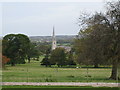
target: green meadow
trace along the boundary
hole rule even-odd
[[[40,65],[40,61],[31,61],[31,63],[22,64],[18,64],[15,66],[6,65],[6,69],[3,70],[2,73],[3,76],[2,77],[3,82],[118,82],[115,80],[110,80],[108,79],[111,73],[111,68],[88,68],[88,69],[84,67],[85,68],[78,68],[72,67],[74,68],[67,67],[59,68],[55,66],[53,67],[45,67]]]

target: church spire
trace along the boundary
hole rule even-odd
[[[56,47],[56,43],[55,32],[54,27],[53,25],[53,29],[52,42],[52,49],[53,51]]]
[[[53,37],[55,37],[54,25],[53,28]]]

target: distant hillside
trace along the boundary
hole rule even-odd
[[[31,36],[29,37],[32,42],[51,42],[52,40],[52,36]],[[73,40],[76,36],[74,35],[57,35],[56,38],[57,42],[64,42],[62,41],[66,42],[69,42]]]

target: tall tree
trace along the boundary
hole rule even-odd
[[[118,79],[117,74],[118,74],[117,71],[118,65],[120,61],[119,59],[120,59],[120,25],[120,1],[116,2],[111,2],[107,3],[107,11],[105,15],[101,13],[97,13],[89,17],[88,16],[83,18],[82,21],[81,25],[85,26],[81,29],[80,33],[80,39],[79,36],[77,40],[76,48],[78,48],[77,52],[80,57],[80,59],[86,60],[88,61],[90,65],[91,59],[97,67],[98,66],[97,64],[101,62],[101,60],[112,62],[112,72],[110,78],[111,79]],[[81,45],[78,45],[79,44]]]
[[[65,49],[63,48],[56,48],[56,49],[52,51],[50,58],[50,62],[52,65],[56,65],[54,64],[58,65],[58,67],[65,65],[66,60],[66,56]]]
[[[76,63],[74,57],[72,49],[71,51],[67,53],[67,56],[66,65],[76,65]]]
[[[27,55],[28,63],[30,63],[31,58],[37,58],[37,60],[39,60],[39,56],[42,54],[39,52],[39,48],[38,50],[36,43],[30,43],[30,48]]]
[[[79,33],[80,37],[79,37],[75,40],[75,44],[74,46],[77,52],[76,53],[78,56],[78,62],[80,62],[82,64],[87,64],[87,65],[89,64],[94,65],[95,68],[97,68],[100,63],[101,65],[102,61],[101,62],[102,58],[101,55],[102,53],[100,51],[101,49],[100,39],[101,40],[100,34],[101,36],[99,29],[98,29],[98,25],[94,26],[96,25],[92,26],[90,26],[86,29],[85,30],[81,30]],[[97,29],[95,29],[96,27]]]
[[[47,66],[51,66],[50,60],[49,55],[50,57],[50,49],[48,49],[47,51],[46,49],[46,54],[42,61],[41,62],[40,61],[41,65],[45,65],[47,68]]]
[[[29,49],[29,45],[30,41],[28,37],[26,35],[20,34],[10,34],[6,35],[4,38],[3,36],[2,45],[2,50],[3,48],[2,52],[4,56],[6,56],[11,59],[10,62],[10,63],[13,67],[16,63],[25,63],[25,59],[27,56]]]
[[[49,55],[47,53],[41,62],[41,65],[45,65],[46,67],[51,66],[49,58]]]
[[[120,62],[120,1],[116,1],[118,2],[111,2],[107,3],[108,7],[107,5],[107,12],[108,22],[109,20],[108,26],[110,27],[109,32],[109,40],[106,46],[108,47],[107,50],[108,51],[107,54],[109,54],[109,57],[112,61],[112,71],[110,79],[118,79],[117,75],[118,73],[118,65]],[[107,39],[108,41],[108,38]]]

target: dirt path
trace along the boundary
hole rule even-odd
[[[35,85],[39,86],[44,85],[42,86],[47,85],[60,86],[87,86],[100,87],[120,87],[120,82],[119,84],[117,83],[86,83],[72,82],[38,82],[40,83],[34,82],[2,82],[2,85],[30,85],[37,86]]]

